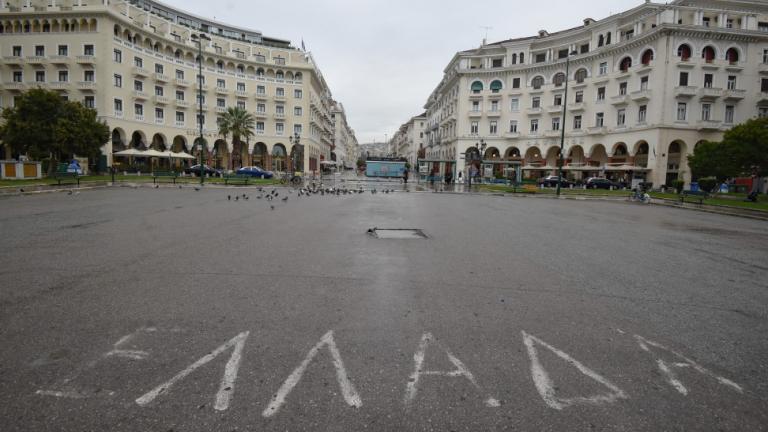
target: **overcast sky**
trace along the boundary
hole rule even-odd
[[[598,20],[641,4],[645,0],[591,0],[584,2],[569,0],[543,0],[535,1],[509,0],[477,0],[473,2],[450,0],[324,0],[258,1],[236,0],[164,0],[180,9],[230,24],[261,31],[264,35],[290,40],[299,48],[303,39],[320,67],[336,100],[342,102],[360,143],[385,140],[385,134],[390,137],[409,118],[422,112],[425,101],[442,77],[442,71],[456,52],[479,46],[487,29],[489,42],[511,38],[535,35],[541,28],[552,32],[580,25],[585,17],[590,17]]]

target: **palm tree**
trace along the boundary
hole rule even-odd
[[[226,112],[220,115],[218,119],[219,134],[225,139],[231,134],[233,141],[233,157],[229,168],[234,170],[234,159],[237,154],[239,160],[242,160],[240,156],[241,150],[241,139],[245,138],[246,140],[254,136],[255,119],[253,115],[242,108],[238,107],[229,107]]]

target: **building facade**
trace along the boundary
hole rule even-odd
[[[203,121],[203,143],[208,164],[227,169],[256,165],[277,171],[318,169],[321,161],[330,160],[333,147],[332,94],[310,53],[294,48],[289,41],[264,36],[260,32],[235,27],[198,17],[154,1],[138,0],[115,2],[111,0],[0,0],[0,53],[2,57],[0,103],[5,107],[13,105],[15,97],[30,88],[39,87],[59,91],[63,96],[94,108],[110,127],[112,138],[103,148],[103,165],[112,165],[114,152],[129,148],[198,152],[199,120]],[[256,116],[255,136],[245,141],[240,149],[233,148],[232,137],[218,136],[217,118],[227,107],[242,107]],[[300,136],[300,147],[290,138]],[[201,49],[201,64],[196,60]],[[118,157],[116,164],[126,163]]]
[[[692,180],[686,158],[702,140],[720,141],[725,130],[751,118],[768,115],[768,3],[754,0],[678,0],[664,5],[647,1],[638,7],[599,21],[587,19],[578,27],[551,34],[544,30],[535,36],[492,43],[457,53],[445,69],[443,78],[426,102],[427,132],[425,158],[438,171],[454,170],[467,176],[469,159],[484,176],[508,176],[504,168],[520,167],[524,177],[532,178],[557,173],[561,132],[565,129],[564,173],[575,180],[600,175],[618,180],[652,182],[656,188],[677,179]]]
[[[338,166],[345,169],[349,169],[354,168],[356,163],[359,152],[358,145],[354,130],[349,126],[343,104],[339,102],[334,101],[331,110],[331,117],[333,124],[333,150],[331,154],[331,160],[337,162]]]
[[[405,158],[412,166],[416,166],[417,160],[419,157],[419,151],[424,148],[426,121],[426,114],[422,114],[412,118],[400,127],[398,131],[393,135],[391,147],[394,149],[397,156]]]

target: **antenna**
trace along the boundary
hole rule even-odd
[[[488,31],[493,29],[493,27],[489,26],[480,26],[478,27],[485,30],[485,36],[483,40],[483,45],[485,45],[487,40],[488,35]]]

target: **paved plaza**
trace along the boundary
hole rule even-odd
[[[346,431],[623,430],[632,431],[689,430],[768,431],[768,236],[765,222],[663,207],[617,202],[405,192],[301,197],[282,188],[269,203],[253,188],[107,188],[85,191],[0,198],[0,346],[0,429],[4,431]],[[370,228],[421,228],[428,238],[385,239],[366,233]]]

